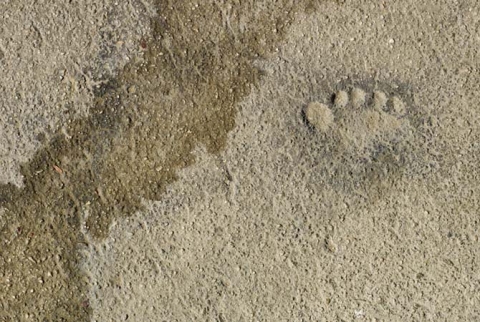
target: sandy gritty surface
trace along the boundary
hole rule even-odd
[[[474,1],[315,1],[283,2],[189,1],[135,0],[124,2],[90,0],[65,4],[61,1],[7,1],[0,4],[0,321],[480,321],[480,73],[480,5]]]

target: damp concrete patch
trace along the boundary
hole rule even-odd
[[[75,321],[87,320],[92,311],[86,294],[88,280],[79,267],[81,250],[88,246],[89,240],[82,231],[82,226],[97,241],[107,237],[112,220],[129,216],[142,208],[141,198],[157,200],[164,192],[166,187],[176,180],[176,171],[195,163],[191,152],[196,145],[204,144],[209,153],[218,153],[225,145],[228,132],[234,128],[237,101],[246,96],[259,79],[260,73],[252,63],[253,59],[273,52],[298,12],[315,8],[312,1],[293,4],[288,1],[270,2],[247,2],[231,6],[211,1],[207,2],[191,1],[179,4],[168,1],[153,1],[156,15],[149,20],[152,33],[137,41],[139,54],[117,71],[109,66],[112,60],[116,62],[115,53],[102,58],[107,66],[101,66],[105,74],[84,77],[90,98],[87,115],[80,117],[71,116],[62,121],[63,125],[45,138],[45,143],[19,167],[24,182],[21,189],[11,182],[0,186],[0,205],[6,209],[4,216],[9,225],[1,231],[4,242],[2,269],[9,282],[1,285],[6,301],[2,305],[9,308],[3,313],[6,319],[27,318]],[[125,44],[113,37],[118,48]],[[115,22],[114,27],[129,29]]]

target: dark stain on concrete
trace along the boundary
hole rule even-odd
[[[88,280],[79,269],[80,251],[87,243],[80,229],[87,213],[86,228],[97,240],[106,237],[112,220],[130,215],[141,208],[141,199],[157,200],[168,185],[176,179],[176,171],[193,163],[192,149],[199,144],[205,145],[212,154],[224,148],[228,132],[235,126],[235,104],[249,93],[261,75],[251,62],[255,59],[267,55],[274,50],[299,11],[315,11],[316,1],[230,1],[221,5],[216,1],[187,1],[157,0],[158,16],[152,20],[153,30],[151,37],[139,45],[146,50],[143,63],[131,63],[115,78],[95,91],[95,103],[88,118],[72,120],[66,127],[67,137],[60,131],[21,168],[25,185],[21,190],[9,184],[0,186],[0,206],[5,209],[3,226],[0,222],[0,320],[13,321],[29,316],[32,320],[53,321],[88,321],[92,312],[87,298]]]

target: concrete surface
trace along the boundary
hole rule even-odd
[[[174,143],[160,138],[163,113],[163,105],[197,118],[212,110],[203,105],[217,102],[205,86],[197,93],[199,110],[187,106],[194,76],[176,75],[166,67],[170,59],[157,61],[163,67],[120,83],[136,85],[122,102],[127,108],[140,102],[137,134],[121,130],[100,154],[108,169],[118,164],[117,176],[129,181],[132,188],[109,193],[112,182],[107,171],[97,199],[110,205],[110,195],[123,197],[118,204],[136,205],[120,214],[104,214],[109,231],[98,235],[96,199],[82,200],[88,194],[75,194],[74,180],[81,181],[81,171],[62,174],[61,184],[71,186],[77,203],[59,203],[59,209],[80,208],[80,224],[58,225],[52,230],[83,236],[72,239],[80,260],[44,262],[42,269],[55,265],[68,268],[72,262],[80,269],[70,279],[85,294],[80,304],[74,295],[65,305],[83,305],[82,320],[100,321],[474,321],[480,319],[479,203],[480,109],[479,73],[480,15],[476,1],[320,1],[298,11],[281,38],[266,36],[265,45],[271,48],[251,61],[261,76],[246,93],[219,102],[235,104],[235,127],[224,126],[226,141],[212,148],[212,139],[201,138]],[[42,190],[56,186],[32,177],[22,191],[5,193],[5,210],[0,213],[1,238],[8,241],[0,267],[2,290],[0,319],[34,321],[38,317],[62,316],[56,304],[47,301],[37,316],[6,296],[15,296],[8,273],[24,262],[14,256],[24,242],[14,209],[32,219],[34,211],[17,201],[16,194],[34,199],[39,192],[50,199],[58,196]],[[15,127],[5,120],[1,147],[10,154],[1,157],[3,180],[20,185],[19,163],[27,160],[42,144],[34,140],[36,132],[25,125],[43,115],[58,132],[64,119],[55,114],[65,108],[54,104],[34,111],[26,98],[13,106],[12,81],[2,77],[2,101],[13,118],[15,106],[25,106],[19,117],[20,137],[13,136]],[[222,22],[199,15],[193,26],[206,19],[237,36],[243,31],[247,35],[259,12],[266,14],[260,7],[241,7],[244,20],[235,15],[236,3],[221,2]],[[113,53],[99,59],[99,50],[92,50],[88,59],[69,54],[82,62],[80,71],[93,70],[113,78],[126,62]],[[40,72],[33,72],[24,86],[25,96],[40,90],[57,103],[62,94],[55,91],[57,83]],[[178,21],[164,20],[166,30],[175,30],[187,40],[177,41],[174,34],[162,48],[171,50],[180,61],[178,49],[193,40],[193,31],[172,28],[190,11],[178,6]],[[86,88],[71,99],[77,117],[85,117],[98,94]],[[147,162],[132,154],[144,149],[182,152],[184,163],[175,163],[161,152]],[[147,169],[173,164],[175,175],[160,192],[149,187],[165,180]],[[213,84],[236,84],[220,72],[208,73],[209,64],[199,72]],[[6,64],[9,77],[21,79],[28,70],[25,58],[20,65]],[[145,16],[151,15],[155,4],[161,17],[163,1],[146,4],[133,2]],[[183,126],[203,136],[187,116],[163,123]],[[140,44],[149,27],[133,25],[129,35]],[[57,204],[53,203],[36,211],[55,223]],[[152,79],[186,90],[153,92]],[[62,154],[60,171],[77,164],[63,159],[78,155],[75,147]],[[228,72],[237,68],[227,52],[218,62]],[[229,42],[213,32],[203,36],[228,47]],[[56,245],[65,240],[52,233],[42,245]],[[80,9],[77,18],[88,22],[99,17]],[[322,113],[308,113],[312,103],[322,107]],[[125,5],[125,23],[134,24]],[[246,35],[244,47],[254,46],[252,40]],[[134,192],[142,200],[140,205],[130,196]],[[105,61],[110,69],[90,63]],[[131,179],[145,175],[153,182]],[[327,124],[316,118],[330,114]],[[100,12],[109,12],[114,5],[106,5]],[[53,59],[44,65],[56,68]],[[132,163],[118,161],[131,157]],[[101,30],[104,22],[91,30]],[[21,54],[37,56],[20,49]],[[235,47],[241,60],[243,52]]]

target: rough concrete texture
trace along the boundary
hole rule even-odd
[[[0,239],[2,243],[1,265],[3,282],[0,286],[0,293],[4,294],[1,314],[3,319],[16,320],[23,318],[34,320],[87,321],[92,312],[87,295],[89,280],[80,267],[82,249],[106,237],[112,220],[129,216],[142,208],[141,198],[156,200],[161,197],[169,183],[176,180],[176,170],[194,163],[192,151],[197,144],[204,144],[210,153],[217,153],[225,146],[227,134],[235,125],[236,104],[258,80],[260,73],[252,64],[252,58],[268,54],[285,34],[286,28],[293,20],[295,13],[311,8],[312,1],[294,5],[286,0],[274,3],[244,2],[233,7],[213,1],[176,3],[168,0],[159,0],[152,2],[158,14],[151,18],[151,33],[137,42],[142,53],[92,90],[94,98],[87,117],[69,118],[31,158],[20,166],[24,186],[20,188],[10,183],[0,185],[0,206],[5,208]],[[234,24],[225,13],[236,17]]]
[[[25,1],[7,0],[0,2],[0,125],[0,182],[11,182],[22,187],[22,177],[19,171],[19,164],[30,159],[35,151],[60,127],[69,120],[87,115],[93,101],[93,90],[127,63],[139,50],[139,39],[148,32],[151,9],[136,2],[100,1]]]
[[[103,84],[143,51],[140,45],[142,37],[149,34],[150,22],[149,18],[155,11],[139,2],[119,4],[113,1],[90,1],[74,2],[52,1],[2,1],[0,5],[1,24],[0,29],[1,67],[0,94],[0,182],[0,204],[6,208],[2,210],[0,221],[1,248],[0,255],[0,321],[82,320],[72,312],[80,311],[82,315],[88,315],[88,300],[78,286],[85,283],[72,260],[78,258],[75,249],[82,245],[78,227],[71,230],[69,223],[65,228],[65,215],[74,209],[71,205],[59,206],[59,198],[44,193],[39,185],[32,186],[25,169],[41,148],[60,135],[69,137],[68,128],[75,120],[85,118],[91,109],[94,101],[94,94]],[[2,189],[14,191],[16,186],[23,186],[27,190],[32,189],[32,194],[14,199]],[[41,164],[59,173],[64,171],[56,165],[40,160]],[[43,186],[43,190],[52,192],[52,187]],[[11,200],[9,205],[2,204],[7,200]]]
[[[240,32],[266,22],[265,12],[279,13],[278,7],[254,7],[222,2],[218,21],[199,14],[196,20],[188,20],[189,8],[155,1],[161,19],[152,19],[163,42],[153,46],[151,53],[166,52],[169,59],[144,58],[163,67],[150,67],[132,77],[129,66],[117,80],[121,86],[97,97],[107,100],[126,89],[128,96],[120,100],[126,108],[139,103],[138,114],[118,114],[133,118],[135,126],[117,129],[107,148],[96,155],[101,181],[77,185],[84,167],[72,161],[84,145],[55,150],[52,155],[73,169],[60,178],[78,204],[62,202],[38,206],[41,214],[75,207],[81,219],[56,226],[54,230],[72,237],[83,246],[67,248],[78,253],[81,260],[51,262],[60,270],[75,265],[70,281],[83,280],[78,289],[86,293],[82,303],[66,302],[62,305],[84,305],[82,319],[96,321],[445,321],[474,321],[480,319],[479,204],[479,143],[480,136],[478,30],[480,24],[479,7],[475,1],[373,1],[320,2],[296,13],[285,35],[257,40],[258,33]],[[27,173],[26,189],[5,193],[5,210],[0,216],[3,239],[7,226],[15,234],[15,201],[28,218],[34,212],[17,198],[35,198],[38,188],[49,200],[63,196],[44,191],[59,184],[56,178],[37,179]],[[181,29],[183,22],[202,24],[204,18],[221,29],[205,35],[192,53],[180,49],[190,43],[194,28]],[[213,125],[215,118],[209,104],[228,111],[222,121],[234,116],[235,127],[228,122],[205,131],[190,119],[200,116]],[[3,319],[28,320],[29,311],[0,295]],[[163,116],[174,139],[191,131],[199,136],[175,142],[148,139],[148,134],[165,135],[155,117]],[[232,96],[221,90],[210,96],[222,80],[230,85],[241,79],[247,85]],[[14,260],[1,262],[3,288]],[[122,214],[110,214],[117,199],[120,205],[135,204]],[[239,54],[238,75],[227,49],[230,45]],[[228,52],[220,58],[198,60],[206,53],[217,53],[220,47]],[[189,114],[182,118],[171,117],[162,107]],[[249,78],[251,60],[261,76]],[[84,141],[87,152],[97,146],[88,137]],[[322,113],[308,113],[311,105],[322,106]],[[316,119],[323,113],[333,116],[326,123]],[[218,47],[200,49],[211,38]],[[222,28],[239,37],[227,40]],[[199,12],[213,12],[212,1]],[[86,193],[92,183],[98,197]],[[179,151],[177,159],[162,151]],[[97,123],[79,122],[76,129]],[[173,169],[155,170],[162,165],[173,165]],[[13,251],[21,245],[12,236]],[[88,115],[103,111],[98,104]],[[263,43],[269,48],[255,57]],[[160,85],[149,85],[157,74]],[[181,60],[183,67],[167,68]],[[108,189],[127,182],[126,188]],[[192,131],[175,130],[176,124]],[[210,69],[218,63],[225,70]],[[54,316],[45,310],[40,317]],[[108,172],[118,164],[119,172]],[[59,312],[52,303],[48,310]],[[234,19],[242,11],[244,19]],[[36,169],[32,161],[26,169]],[[143,202],[139,206],[134,191]]]

